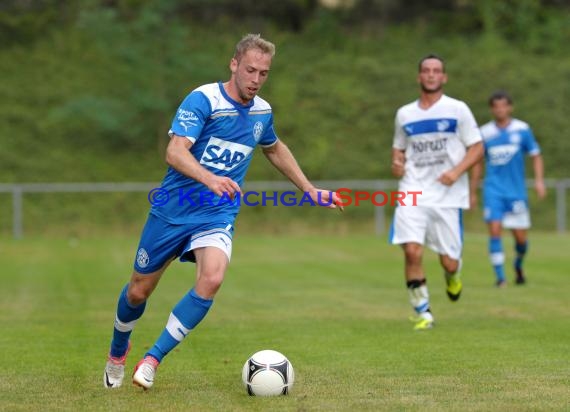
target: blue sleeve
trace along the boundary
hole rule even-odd
[[[540,154],[540,148],[537,142],[531,129],[529,127],[524,134],[524,151],[531,156],[537,155]]]
[[[206,121],[210,115],[211,111],[211,107],[209,101],[203,93],[201,92],[194,91],[186,97],[179,107],[173,119],[169,134],[174,134],[186,137],[194,143],[199,137]]]
[[[270,120],[268,126],[265,130],[259,142],[260,146],[270,146],[274,144],[278,139],[274,129],[273,119],[273,115],[271,115]]]

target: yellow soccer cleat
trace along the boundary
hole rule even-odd
[[[462,290],[462,284],[459,273],[455,273],[454,275],[446,275],[447,288],[446,291],[448,296],[451,301],[457,301],[460,297]]]
[[[425,312],[417,316],[412,316],[408,319],[415,324],[413,328],[414,330],[418,331],[431,329],[434,325],[434,319],[430,312]]]

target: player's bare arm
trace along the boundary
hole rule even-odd
[[[546,195],[546,188],[544,182],[544,168],[542,155],[538,154],[538,155],[533,156],[533,164],[535,184],[535,188],[538,198],[543,199]]]
[[[263,148],[263,152],[273,166],[285,176],[302,191],[310,194],[313,201],[317,204],[327,204],[327,208],[336,208],[341,201],[335,192],[315,188],[302,171],[293,155],[287,146],[279,140],[274,145]],[[339,205],[340,210],[343,210],[343,207]],[[330,197],[332,192],[332,202]]]
[[[459,163],[452,169],[443,173],[438,179],[442,184],[449,186],[455,183],[459,177],[482,159],[484,154],[484,147],[482,142],[478,142],[468,147],[466,154],[462,161]]]
[[[189,151],[192,146],[192,142],[188,138],[176,135],[171,138],[166,150],[166,162],[175,169],[186,176],[204,184],[216,195],[221,196],[227,192],[232,198],[236,193],[241,191],[239,185],[234,181],[227,177],[215,175],[200,165],[193,155]]]
[[[480,182],[483,171],[483,159],[474,165],[471,169],[470,174],[470,208],[476,208],[478,199],[477,195]]]
[[[391,167],[392,173],[395,177],[399,178],[403,177],[405,170],[405,152],[399,149],[393,148],[392,151],[392,160]]]

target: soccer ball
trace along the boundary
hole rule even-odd
[[[242,380],[250,396],[271,396],[284,395],[288,394],[294,382],[294,371],[292,365],[284,355],[274,350],[264,350],[256,352],[245,363],[242,370]]]

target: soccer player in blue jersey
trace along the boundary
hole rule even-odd
[[[419,99],[400,108],[396,114],[392,156],[392,173],[399,178],[399,192],[419,191],[417,206],[403,205],[396,207],[390,235],[390,243],[402,245],[405,257],[405,276],[409,299],[416,316],[412,317],[415,331],[429,329],[435,324],[430,305],[426,276],[422,264],[424,244],[437,253],[445,276],[448,297],[453,301],[458,301],[462,290],[460,272],[463,241],[462,224],[462,209],[469,209],[469,186],[466,171],[479,161],[483,154],[482,139],[475,119],[469,108],[464,102],[445,95],[442,88],[447,81],[444,61],[436,55],[428,55],[420,60],[418,78],[421,90]]]
[[[222,282],[231,257],[233,225],[239,209],[238,197],[255,147],[259,145],[270,162],[316,203],[335,209],[339,201],[337,194],[315,188],[305,176],[288,148],[277,136],[274,129],[271,106],[257,94],[267,79],[275,50],[275,46],[258,35],[248,34],[239,41],[229,66],[231,73],[229,81],[204,85],[194,90],[183,100],[174,117],[169,134],[171,139],[166,151],[166,158],[169,168],[161,186],[164,191],[161,201],[152,207],[141,236],[130,281],[119,294],[112,341],[103,377],[105,388],[116,388],[122,385],[126,357],[130,348],[130,335],[137,321],[143,314],[147,300],[157,285],[164,271],[175,258],[196,263],[196,280],[194,285],[173,308],[163,332],[135,368],[133,383],[146,389],[152,387],[157,368],[162,359],[187,336],[206,315]]]
[[[525,155],[532,156],[536,192],[539,198],[543,198],[546,194],[543,176],[543,162],[539,147],[531,129],[527,123],[512,117],[513,107],[511,96],[503,91],[497,91],[490,96],[489,104],[494,120],[482,126],[481,131],[484,139],[485,155],[485,174],[483,188],[484,217],[489,229],[489,255],[495,274],[497,286],[502,287],[506,285],[504,266],[505,257],[501,237],[502,228],[511,229],[515,243],[514,269],[516,274],[515,284],[524,284],[523,260],[528,248],[527,231],[531,226],[525,177]],[[481,163],[474,168],[473,184],[478,184],[482,168]],[[472,189],[472,196],[475,196],[475,185]],[[471,201],[476,203],[476,196]]]

